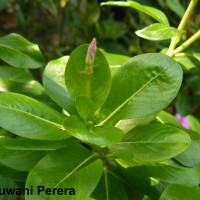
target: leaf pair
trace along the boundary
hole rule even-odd
[[[169,26],[169,24],[168,20],[166,16],[162,11],[152,7],[143,5],[138,3],[134,1],[130,1],[124,2],[121,1],[117,2],[112,1],[108,2],[104,2],[100,4],[103,5],[119,6],[124,7],[130,7],[135,9],[148,15],[160,23],[155,23],[141,30],[136,31],[136,34],[140,37],[150,40],[164,40],[169,39],[175,36],[180,35],[184,33],[184,31],[179,30],[175,28]]]

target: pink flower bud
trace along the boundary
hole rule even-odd
[[[96,53],[97,46],[96,45],[96,40],[94,37],[88,48],[87,54],[86,57],[86,65],[91,66],[94,62],[95,57]]]

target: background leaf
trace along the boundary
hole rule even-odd
[[[15,68],[7,66],[0,66],[0,78],[2,78],[8,80],[20,82],[24,82],[31,81],[34,79],[31,73],[28,69],[19,68]]]
[[[51,108],[29,97],[20,94],[5,92],[0,93],[0,126],[5,129],[17,135],[22,136],[27,138],[43,140],[56,140],[65,139],[69,137],[68,133],[64,131],[62,126],[63,116]]]
[[[54,151],[54,150],[66,147],[68,144],[68,140],[56,141],[41,141],[35,140],[19,137],[15,138],[9,137],[2,137],[4,138],[0,138],[0,159],[3,164],[11,168],[21,171],[27,171],[31,170],[38,161],[46,154],[50,151]],[[69,142],[74,142],[71,140],[69,140]]]
[[[53,195],[47,196],[44,194],[37,195],[36,189],[38,184],[46,187],[53,188],[65,188],[67,187],[75,189],[75,195],[70,197],[70,199],[75,200],[87,200],[96,186],[101,176],[102,172],[102,163],[99,159],[92,161],[94,155],[91,155],[89,151],[77,143],[76,145],[72,144],[66,148],[52,152],[46,155],[30,172],[26,183],[26,187],[33,186],[35,190],[34,191],[34,195],[30,196],[26,195],[26,200],[36,200],[34,199],[42,200],[47,198],[56,200],[59,199],[66,199],[66,195]]]
[[[124,2],[122,1],[117,2],[113,1],[108,1],[110,2],[104,2],[100,4],[103,5],[107,5],[118,6],[127,7],[131,7],[142,12],[143,12],[148,15],[155,19],[159,22],[164,24],[169,25],[169,24],[168,20],[166,16],[161,10],[148,6],[143,5],[138,3],[139,2],[131,1]]]
[[[187,132],[189,135],[191,139],[191,144],[184,152],[174,158],[183,165],[189,167],[193,167],[200,163],[200,153],[199,155],[200,149],[200,134],[197,133],[193,131],[189,130],[187,130]]]
[[[73,100],[70,96],[65,84],[64,75],[65,68],[69,58],[70,57],[66,56],[56,60],[50,61],[45,68],[43,75],[43,83],[45,90],[47,93],[60,107],[65,109],[69,114],[75,114],[76,112],[75,104],[74,104]]]
[[[81,45],[73,51],[68,61],[65,73],[65,80],[68,90],[70,94],[73,98],[74,99],[79,96],[87,96],[86,91],[86,83],[85,66],[85,62],[88,46],[89,45]],[[90,85],[90,97],[96,111],[105,101],[109,93],[111,85],[111,75],[109,67],[106,59],[99,49],[97,49],[97,50],[93,66],[93,72]]]
[[[182,79],[182,70],[180,66],[172,59],[168,56],[156,53],[148,53],[131,58],[128,62],[124,63],[114,75],[112,81],[112,85],[110,93],[105,103],[102,107],[100,117],[105,119],[99,125],[110,123],[114,124],[121,120],[126,119],[130,119],[134,120],[139,124],[148,120],[155,116],[173,100],[176,96],[181,85]]]
[[[191,141],[189,136],[183,131],[179,128],[167,125],[151,124],[146,125],[142,125],[135,128],[126,134],[123,140],[118,144],[108,148],[118,157],[131,165],[138,164],[142,164],[158,162],[171,158],[179,154],[185,150],[190,145]]]
[[[38,68],[43,66],[44,65],[44,61],[41,53],[39,49],[38,45],[34,44],[27,40],[23,37],[17,34],[12,33],[12,34],[7,35],[2,37],[0,37],[0,57],[4,62],[8,63],[8,64],[18,68]]]
[[[184,31],[176,29],[177,28],[171,27],[170,26],[163,24],[159,23],[155,23],[141,30],[139,30],[135,32],[139,37],[150,40],[164,40],[169,39],[173,37],[184,33]]]
[[[160,200],[181,200],[199,200],[200,194],[200,188],[198,186],[194,187],[189,187],[182,185],[169,185],[165,190],[162,195],[161,194]]]

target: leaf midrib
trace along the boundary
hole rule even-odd
[[[148,81],[140,88],[132,95],[123,102],[112,112],[111,112],[107,118],[98,124],[98,126],[104,125],[107,121],[108,121],[117,113],[126,105],[129,101],[141,91],[150,83],[164,72],[166,69],[163,69],[161,72],[154,77]]]
[[[54,122],[48,120],[40,117],[36,115],[34,115],[32,114],[19,109],[8,107],[0,105],[0,109],[1,108],[17,112],[20,112],[24,114],[32,117],[36,119],[38,119],[45,122],[46,123],[54,125],[56,128],[63,130],[65,130],[63,126],[60,124],[58,124]]]

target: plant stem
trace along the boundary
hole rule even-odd
[[[174,55],[181,52],[188,47],[198,39],[200,38],[200,30],[198,31],[192,36],[181,45],[173,51],[172,50],[171,56],[175,56]]]
[[[106,193],[106,200],[109,200],[109,196],[108,185],[108,180],[107,173],[107,169],[105,166],[103,170],[104,172],[105,181]]]
[[[184,29],[189,18],[198,0],[191,0],[189,5],[185,12],[183,17],[178,27],[179,30],[183,30]],[[167,55],[172,57],[174,55],[173,52],[173,51],[180,40],[180,35],[173,37],[170,44],[167,54]]]

